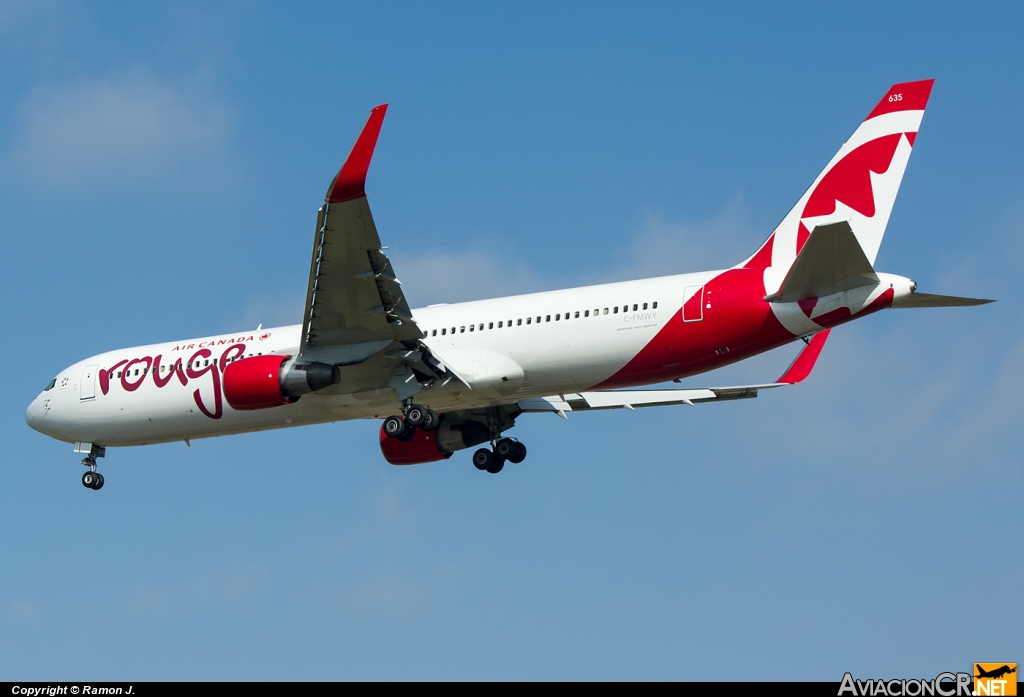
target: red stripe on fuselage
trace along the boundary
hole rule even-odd
[[[764,297],[763,269],[743,269],[727,270],[705,285],[703,320],[694,322],[683,322],[680,309],[649,343],[620,370],[594,388],[617,388],[643,385],[685,377],[726,365],[784,344],[797,338],[779,323]]]

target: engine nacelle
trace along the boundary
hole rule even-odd
[[[437,429],[430,431],[416,429],[411,439],[407,440],[387,436],[382,425],[380,432],[380,445],[382,453],[389,463],[395,465],[408,465],[432,462],[451,457],[453,452],[486,442],[490,437],[490,430],[482,423],[470,420],[453,419],[445,415],[440,415],[441,422]]]
[[[285,355],[266,355],[246,358],[230,364],[224,369],[223,384],[225,397],[229,405],[236,410],[253,410],[275,407],[295,402],[302,395],[336,384],[340,381],[340,369],[336,366],[315,362],[297,366],[293,357]]]
[[[393,465],[408,465],[425,463],[451,458],[451,452],[443,452],[439,447],[436,436],[437,431],[425,431],[417,428],[412,438],[407,441],[387,436],[382,425],[379,434],[381,451],[387,462]]]

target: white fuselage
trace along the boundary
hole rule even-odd
[[[681,310],[685,289],[704,284],[719,272],[703,272],[415,309],[415,322],[425,333],[424,343],[470,385],[454,379],[417,394],[416,401],[440,412],[506,404],[524,399],[580,390],[597,385],[621,369]],[[120,446],[148,444],[351,419],[384,417],[401,407],[394,390],[385,385],[375,389],[339,393],[337,388],[302,396],[296,403],[269,409],[236,412],[224,399],[220,383],[224,360],[266,354],[295,354],[299,349],[301,324],[121,349],[93,356],[61,370],[53,384],[32,402],[25,417],[31,426],[57,439]],[[522,380],[489,385],[486,374],[495,366],[504,370],[510,361],[521,370]],[[172,368],[177,360],[188,365],[186,384]]]

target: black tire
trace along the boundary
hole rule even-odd
[[[517,464],[522,462],[525,458],[527,453],[526,446],[519,442],[515,442],[515,446],[513,454],[507,459],[511,462]]]
[[[490,467],[486,468],[486,471],[492,474],[496,474],[500,472],[503,468],[505,463],[505,459],[499,456],[494,456],[493,461]]]
[[[425,431],[432,431],[437,429],[440,424],[440,417],[436,412],[429,408],[425,408],[428,418],[420,428]]]
[[[384,434],[389,437],[396,438],[400,436],[405,432],[406,428],[404,420],[399,416],[388,416],[383,423]]]
[[[516,445],[516,441],[509,438],[503,438],[497,441],[495,448],[495,453],[504,459],[509,460],[517,452]]]
[[[404,432],[396,438],[401,442],[409,442],[415,437],[416,433],[416,428],[409,426],[407,426]]]
[[[88,471],[83,474],[82,479],[82,483],[86,488],[93,489],[94,485],[97,480],[97,473],[90,471]]]
[[[413,405],[406,414],[405,419],[407,425],[416,428],[422,427],[429,417],[426,408],[418,405]]]
[[[96,476],[96,480],[92,488],[95,490],[99,490],[103,487],[104,483],[104,479],[103,475],[97,472],[95,476]]]
[[[489,449],[481,448],[474,452],[472,460],[474,465],[477,469],[482,471],[489,470],[493,465],[494,459],[495,459],[493,454]]]

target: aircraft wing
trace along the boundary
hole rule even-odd
[[[714,388],[649,390],[614,390],[585,392],[522,400],[516,405],[524,412],[553,412],[565,418],[565,412],[620,408],[633,409],[640,407],[686,404],[691,406],[702,403],[740,399],[755,398],[760,390],[795,384],[802,381],[810,374],[830,332],[827,328],[815,334],[783,375],[774,383],[742,386]]]
[[[395,342],[416,341],[424,336],[413,320],[408,303],[378,235],[365,194],[365,179],[385,114],[388,105],[380,105],[372,110],[368,120],[347,159],[330,185],[323,205],[318,212],[299,353],[301,359],[335,364],[358,363]]]

